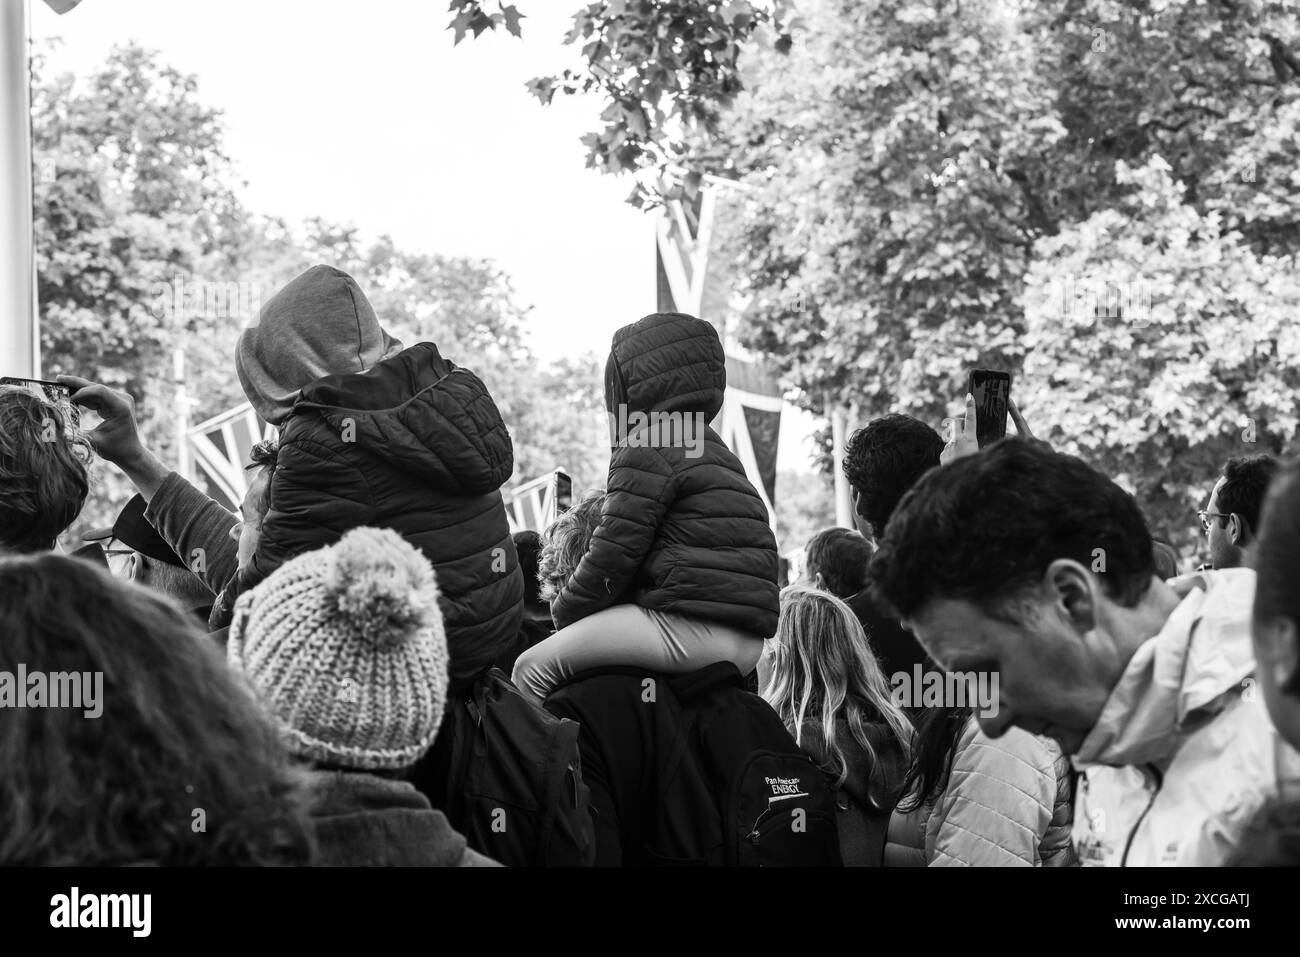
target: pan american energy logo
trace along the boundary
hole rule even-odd
[[[808,792],[803,789],[800,778],[794,777],[773,777],[765,776],[764,780],[771,790],[771,794],[768,799],[769,805],[783,800],[808,796]]]

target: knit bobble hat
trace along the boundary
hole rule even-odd
[[[414,764],[434,742],[446,700],[448,651],[433,568],[420,552],[392,530],[362,527],[349,532],[337,544],[309,552],[286,563],[235,604],[227,648],[228,662],[248,677],[282,727],[294,752],[311,760],[354,769],[401,769]]]

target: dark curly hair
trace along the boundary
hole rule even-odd
[[[1230,458],[1223,469],[1223,483],[1219,490],[1217,502],[1218,511],[1225,514],[1236,514],[1246,521],[1245,543],[1258,536],[1260,527],[1260,513],[1271,482],[1281,463],[1273,456],[1266,454]]]
[[[89,563],[54,554],[0,558],[0,670],[13,675],[22,664],[28,672],[102,674],[94,710],[64,707],[7,708],[0,724],[0,865],[260,865],[309,863],[312,846],[308,821],[301,804],[301,782],[272,723],[264,716],[250,689],[228,670],[216,643],[206,637],[180,608],[140,587],[121,582]]]
[[[0,386],[0,547],[21,553],[52,550],[60,534],[79,516],[89,490],[89,470],[94,454],[88,440],[73,426],[67,413],[43,396],[24,387]]]
[[[904,620],[934,598],[970,600],[995,617],[1007,617],[1008,603],[1039,581],[1051,561],[1070,558],[1097,572],[1107,594],[1126,608],[1135,606],[1147,590],[1156,572],[1152,538],[1134,497],[1081,460],[1011,437],[926,475],[902,500],[868,568],[874,595]]]
[[[927,471],[939,465],[945,442],[934,429],[916,418],[901,414],[891,414],[874,420],[851,436],[845,447],[843,471],[859,498],[858,509],[861,516],[870,526],[877,540],[884,534],[887,523],[903,496]]]

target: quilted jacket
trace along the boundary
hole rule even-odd
[[[239,577],[239,591],[248,590],[288,560],[300,554],[335,542],[348,530],[363,525],[392,528],[421,550],[435,567],[449,647],[451,684],[464,688],[516,638],[522,615],[523,583],[499,488],[513,471],[513,444],[493,399],[478,376],[441,357],[433,343],[419,343],[361,373],[326,376],[306,385],[282,428],[278,458],[256,555]]]
[[[896,812],[891,820],[885,858],[886,866],[1071,866],[1077,863],[1071,839],[1073,812],[1072,778],[1069,762],[1054,741],[1013,728],[995,740],[987,737],[971,717],[957,742],[946,787],[934,802],[908,814]]]
[[[774,635],[778,614],[778,553],[766,508],[737,458],[707,424],[721,410],[726,382],[725,356],[715,328],[706,322],[681,314],[653,314],[616,332],[606,369],[606,404],[615,425],[605,505],[588,550],[551,608],[557,629],[621,602],[712,621],[764,638]],[[648,413],[677,414],[686,424],[678,431],[643,424]]]

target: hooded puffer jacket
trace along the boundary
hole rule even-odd
[[[1071,765],[1054,741],[1013,728],[994,740],[986,737],[972,717],[963,729],[955,749],[947,783],[938,798],[930,804],[907,813],[895,812],[889,828],[885,866],[1074,866],[1077,862],[1072,844],[1073,798]]]
[[[239,578],[239,592],[246,591],[294,556],[336,542],[345,532],[360,526],[391,527],[423,552],[435,568],[447,635],[452,686],[461,691],[515,639],[522,616],[523,583],[499,488],[513,472],[513,445],[494,401],[480,378],[440,356],[435,344],[419,343],[361,373],[325,376],[305,386],[283,426],[278,457],[256,554]]]
[[[620,602],[712,621],[767,639],[775,632],[778,614],[778,554],[766,507],[736,457],[707,424],[721,409],[726,382],[725,355],[715,328],[706,322],[681,314],[653,314],[616,332],[606,369],[606,404],[612,418],[614,439],[603,515],[584,557],[551,608],[558,629]]]

